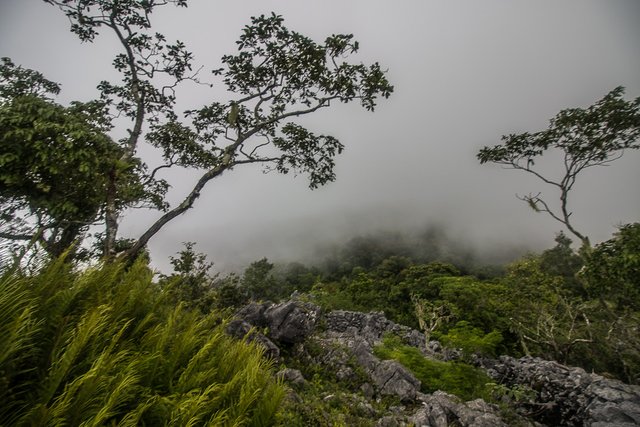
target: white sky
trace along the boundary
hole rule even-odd
[[[551,246],[560,225],[542,214],[536,214],[513,196],[541,191],[554,201],[553,190],[520,173],[478,163],[474,156],[482,146],[496,144],[503,133],[543,130],[551,117],[563,108],[590,105],[618,85],[626,86],[628,99],[640,96],[640,4],[637,0],[447,1],[260,0],[228,2],[198,0],[187,9],[166,9],[157,15],[156,30],[186,42],[206,71],[220,66],[219,57],[235,51],[235,41],[251,16],[273,12],[284,15],[286,26],[320,41],[331,33],[353,33],[362,46],[357,61],[382,63],[397,91],[372,114],[354,105],[338,106],[303,121],[315,132],[333,135],[346,145],[346,152],[337,159],[337,181],[311,192],[304,177],[265,175],[258,168],[238,169],[210,183],[193,209],[164,228],[149,244],[155,264],[166,269],[168,256],[180,249],[180,242],[193,241],[220,267],[242,264],[264,256],[272,259],[305,257],[318,245],[377,230],[412,230],[434,222],[447,225],[453,235],[481,249],[518,244],[538,249]],[[39,1],[0,0],[0,56],[9,56],[18,64],[39,70],[64,86],[60,102],[95,98],[100,79],[116,77],[110,65],[116,46],[110,33],[92,45],[82,45],[68,30],[68,21],[57,9]],[[591,170],[579,179],[571,202],[576,226],[597,242],[609,238],[617,224],[640,220],[640,184],[639,152],[630,152],[610,167]],[[193,108],[214,100],[228,100],[222,88],[189,87],[181,92],[180,109]],[[121,229],[125,236],[135,237],[159,215],[155,212],[136,212],[128,216]],[[172,201],[180,200],[195,180],[193,173],[172,174]]]

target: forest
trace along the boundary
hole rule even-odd
[[[176,242],[171,273],[153,270],[147,244],[186,212],[196,208],[206,186],[241,167],[262,166],[266,171],[307,176],[311,190],[337,180],[336,159],[345,147],[336,137],[311,132],[300,118],[341,103],[356,104],[371,113],[395,91],[386,69],[377,62],[368,65],[353,59],[361,47],[351,34],[333,34],[320,43],[287,28],[278,14],[256,16],[241,32],[236,53],[222,57],[222,68],[211,70],[233,97],[181,113],[176,111],[176,87],[186,83],[202,84],[193,56],[181,41],[172,42],[151,27],[152,11],[163,6],[187,7],[187,0],[44,0],[70,20],[72,33],[87,44],[106,34],[118,41],[121,50],[112,63],[122,80],[98,82],[99,99],[59,104],[60,84],[5,57],[0,67],[0,425],[198,425],[225,426],[314,425],[383,426],[588,425],[606,415],[609,425],[632,425],[640,419],[640,221],[621,225],[608,240],[594,243],[574,219],[571,202],[574,187],[587,169],[611,165],[624,154],[640,148],[640,98],[626,100],[624,87],[615,88],[588,107],[561,110],[543,131],[506,134],[498,145],[484,147],[475,154],[479,164],[495,164],[534,177],[542,188],[557,191],[517,196],[536,214],[546,215],[560,228],[553,247],[498,265],[484,262],[436,227],[411,236],[384,232],[350,237],[309,261],[271,262],[268,254],[235,273],[221,274],[195,242]],[[512,362],[541,366],[548,362],[589,379],[574,388],[568,402],[552,404],[548,384],[501,379],[487,365]],[[168,169],[193,171],[198,178],[177,203],[166,196],[173,185]],[[619,410],[604,415],[593,407],[598,383],[620,392]],[[131,209],[149,209],[151,219],[139,235],[125,236],[120,225]],[[564,159],[560,179],[552,178],[537,163],[550,155]],[[378,379],[385,368],[406,379],[392,391],[391,379]],[[485,421],[464,415],[478,405],[489,418]],[[142,158],[143,146],[154,148],[157,159]],[[126,130],[119,140],[113,134],[120,127]]]

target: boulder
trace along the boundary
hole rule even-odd
[[[253,326],[260,328],[268,328],[268,337],[272,340],[284,344],[291,344],[304,341],[314,330],[321,311],[319,307],[312,304],[296,300],[275,304],[269,302],[261,303],[251,303],[240,309],[235,315],[235,319],[243,321]]]
[[[402,401],[410,402],[414,401],[422,383],[417,379],[402,365],[396,361],[388,360],[380,361],[371,373],[371,379],[377,387],[381,395],[389,395],[398,397]]]
[[[285,368],[277,373],[276,376],[277,377],[288,383],[295,388],[302,388],[306,386],[307,382],[301,372],[297,369]]]
[[[452,425],[458,425],[464,427],[508,427],[499,415],[499,410],[495,405],[487,404],[482,398],[467,402],[463,402],[455,396],[439,391],[429,395],[423,395],[420,397],[424,406],[408,419],[413,424],[417,427],[446,427]]]
[[[314,330],[321,311],[319,307],[312,304],[299,301],[288,301],[283,303],[272,305],[264,310],[263,314],[266,324],[269,329],[268,337],[280,343],[291,344],[304,341]]]
[[[226,333],[241,340],[246,337],[250,341],[255,342],[264,348],[265,356],[275,360],[279,360],[280,350],[274,343],[261,333],[257,332],[253,326],[247,322],[239,319],[230,321],[226,328]]]

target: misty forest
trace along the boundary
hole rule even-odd
[[[95,99],[66,102],[62,85],[16,58],[2,57],[0,67],[0,426],[163,426],[627,426],[640,425],[640,222],[623,223],[607,240],[597,241],[576,217],[590,215],[571,204],[584,176],[617,165],[640,149],[640,99],[622,86],[598,88],[601,95],[586,106],[567,105],[539,128],[495,136],[495,142],[469,153],[484,170],[497,169],[505,181],[522,174],[534,180],[537,190],[508,201],[528,207],[521,214],[547,218],[554,244],[545,249],[484,258],[444,228],[432,226],[416,231],[382,231],[350,236],[317,250],[314,256],[284,261],[269,253],[233,271],[218,270],[197,242],[175,240],[163,271],[148,244],[205,204],[210,186],[230,184],[221,179],[254,167],[267,173],[254,179],[285,173],[305,180],[311,190],[340,185],[339,158],[351,141],[332,136],[332,123],[320,114],[334,109],[372,117],[403,88],[383,62],[360,61],[360,44],[352,34],[333,34],[320,41],[295,30],[277,13],[257,14],[235,32],[237,41],[211,70],[199,63],[187,45],[159,32],[152,20],[161,8],[186,8],[188,0],[44,0],[51,12],[65,16],[77,43],[91,48],[107,38],[119,46],[112,65],[119,79],[93,82],[99,94]],[[205,91],[224,86],[226,96],[183,111],[180,93],[184,85]],[[135,234],[121,225],[130,214],[144,210],[143,224]],[[634,183],[622,183],[614,190],[638,197]],[[180,170],[192,178],[186,188]]]

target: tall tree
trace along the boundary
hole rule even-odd
[[[119,182],[119,207],[131,206],[135,203],[153,199],[140,182],[143,178],[140,162],[135,159],[123,168],[116,163],[123,149],[106,134],[112,127],[103,102],[97,101],[85,103],[75,102],[66,108],[56,103],[50,98],[59,92],[59,86],[45,78],[42,74],[17,66],[7,58],[2,58],[0,68],[0,203],[3,209],[0,219],[0,236],[8,241],[29,241],[32,245],[37,243],[52,256],[58,256],[83,234],[103,214],[104,196],[108,183],[108,172],[115,167],[120,167],[122,178]],[[155,195],[156,203],[162,203],[162,195]]]
[[[548,129],[534,133],[511,134],[502,137],[503,143],[492,147],[485,147],[480,150],[477,156],[481,163],[494,163],[532,174],[545,183],[556,188],[559,193],[560,207],[555,208],[538,193],[520,197],[537,212],[544,212],[561,223],[582,242],[583,246],[589,247],[589,239],[584,233],[577,230],[572,222],[568,201],[570,192],[574,188],[578,175],[586,169],[596,166],[605,166],[620,158],[626,149],[640,149],[640,97],[630,102],[623,99],[624,87],[617,87],[593,105],[585,109],[573,108],[562,110],[550,122]],[[558,178],[552,177],[535,167],[535,160],[548,152],[557,153],[563,160],[563,169]]]
[[[151,191],[167,187],[168,183],[158,177],[169,168],[178,167],[199,170],[201,175],[192,188],[176,206],[170,206],[163,201],[153,206],[164,211],[126,250],[125,256],[134,256],[169,222],[193,207],[206,184],[226,171],[241,165],[258,164],[281,173],[300,172],[308,175],[310,188],[315,188],[335,179],[334,157],[345,148],[335,137],[318,135],[295,122],[296,118],[330,107],[331,103],[358,101],[366,110],[374,111],[378,97],[388,98],[393,90],[379,64],[366,65],[347,62],[346,58],[359,51],[352,35],[331,35],[321,44],[286,28],[281,17],[274,14],[252,18],[251,24],[245,27],[237,43],[238,53],[222,57],[223,67],[212,71],[235,96],[227,102],[213,102],[201,108],[188,111],[181,117],[174,111],[177,85],[187,80],[198,81],[198,70],[194,70],[193,56],[181,41],[169,43],[163,35],[152,30],[151,15],[159,7],[169,5],[185,7],[187,0],[138,1],[134,0],[44,0],[64,11],[71,23],[71,30],[84,42],[92,42],[103,29],[115,36],[122,50],[115,58],[114,65],[123,77],[119,83],[101,82],[98,86],[107,117],[126,117],[129,121],[127,136],[117,142],[118,156],[106,173],[101,210],[105,230],[104,253],[108,256],[115,254],[121,212],[129,206],[122,204],[124,172],[138,161],[145,174],[139,182],[147,192],[160,196],[162,191]],[[150,168],[134,156],[144,142],[157,147],[162,153],[163,163]]]

